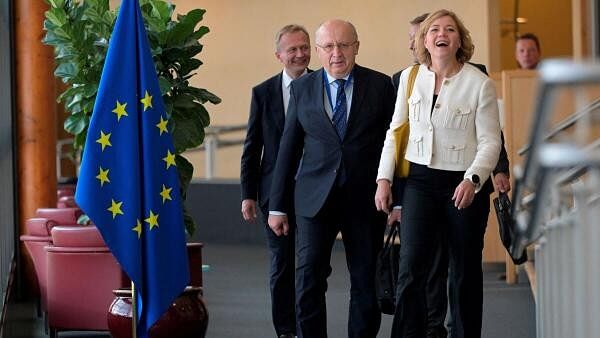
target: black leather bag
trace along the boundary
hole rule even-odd
[[[525,250],[518,256],[510,254],[516,234],[516,226],[515,221],[511,213],[511,201],[506,193],[499,193],[499,197],[494,198],[493,202],[498,221],[499,227],[500,238],[504,246],[509,253],[515,265],[520,265],[528,260],[527,254]]]
[[[387,314],[394,314],[396,299],[395,294],[396,289],[399,263],[399,245],[394,242],[399,237],[398,228],[398,223],[396,222],[391,227],[386,237],[384,245],[378,255],[376,265],[376,273],[375,288],[379,307],[382,313]]]

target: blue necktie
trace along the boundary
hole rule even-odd
[[[339,79],[335,81],[338,85],[337,89],[337,93],[335,106],[333,110],[333,122],[337,132],[338,136],[343,140],[346,131],[347,121],[347,104],[345,90],[345,79]]]

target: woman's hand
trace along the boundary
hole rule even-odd
[[[392,203],[391,184],[387,179],[381,179],[377,181],[377,188],[375,196],[375,205],[378,211],[383,211],[387,214],[389,214],[389,209]]]
[[[455,203],[455,205],[459,210],[467,207],[471,205],[475,196],[475,185],[469,180],[465,179],[456,188],[452,199]]]

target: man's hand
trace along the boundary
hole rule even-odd
[[[511,189],[511,185],[509,177],[504,173],[500,172],[493,176],[494,183],[499,192],[505,193],[509,192]]]
[[[394,208],[390,214],[388,216],[387,223],[388,225],[392,225],[395,222],[400,222],[401,218],[401,213],[402,209],[396,208]]]
[[[375,205],[378,211],[383,211],[387,214],[391,213],[390,212],[390,207],[392,203],[392,199],[391,186],[390,182],[386,179],[381,179],[377,181],[377,188],[375,196]]]
[[[256,201],[251,199],[244,199],[242,202],[241,206],[241,210],[244,220],[250,222],[255,223],[257,218]]]
[[[465,179],[459,184],[455,190],[452,200],[454,200],[456,206],[459,210],[467,207],[471,205],[475,196],[475,185],[470,181]]]
[[[284,235],[288,235],[289,227],[287,215],[269,215],[268,220],[268,222],[269,226],[274,233],[278,236]]]

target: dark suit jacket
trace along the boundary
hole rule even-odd
[[[493,172],[494,175],[498,173],[504,173],[509,176],[509,163],[504,141],[503,133],[501,131],[501,148],[498,162]],[[394,205],[398,205],[401,204],[402,199],[401,195],[404,187],[404,183],[403,180],[394,178],[394,184],[393,184],[396,188],[393,189],[394,201]],[[484,184],[482,191],[490,194],[494,192],[494,187],[492,182],[488,179]],[[399,84],[400,76],[403,70],[401,70],[392,75],[392,80],[395,90],[397,91]],[[482,64],[470,63],[472,65],[476,67],[485,74],[488,75],[487,71],[486,66]]]
[[[394,109],[395,96],[391,79],[384,74],[356,65],[353,71],[353,93],[345,138],[341,141],[324,107],[324,98],[323,69],[304,76],[292,84],[290,102],[271,190],[270,210],[287,212],[291,207],[291,190],[295,186],[294,196],[296,216],[314,217],[323,206],[336,180],[339,169],[343,166],[345,177],[344,189],[348,197],[348,209],[358,213],[375,211],[373,199],[376,188],[376,176],[383,143]]]
[[[273,171],[275,167],[281,137],[284,127],[285,118],[282,88],[282,71],[276,75],[259,84],[252,89],[252,97],[246,137],[241,160],[241,180],[242,200],[247,199],[257,200],[262,209],[268,209],[269,195]]]

